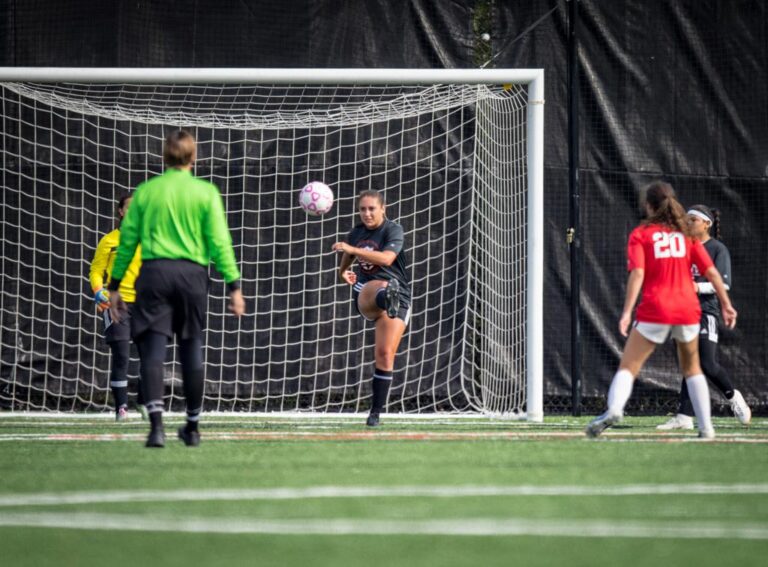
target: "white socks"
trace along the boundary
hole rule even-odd
[[[608,393],[608,412],[612,415],[622,417],[624,408],[632,392],[634,382],[634,378],[628,370],[624,369],[620,369],[615,374]]]
[[[710,394],[706,378],[702,373],[685,378],[689,394],[697,420],[698,427],[700,431],[712,431]]]

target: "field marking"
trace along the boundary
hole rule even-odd
[[[374,520],[354,518],[330,519],[271,519],[185,518],[83,513],[16,513],[0,516],[0,526],[101,530],[233,534],[308,535],[342,536],[347,535],[403,535],[482,536],[542,536],[596,538],[732,539],[749,540],[768,540],[768,524],[751,524],[735,525],[731,523],[709,522],[688,523],[620,521],[611,521],[602,519],[542,520],[523,518],[464,518],[440,520]]]
[[[266,431],[262,430],[248,431],[203,431],[204,440],[262,440],[347,441],[376,440],[407,441],[440,441],[493,440],[586,439],[581,429],[569,431],[390,431],[385,430],[343,431]],[[10,433],[0,434],[0,442],[23,441],[136,441],[144,439],[146,433],[50,433],[38,432],[36,433]],[[663,443],[700,442],[694,433],[639,431],[630,431],[620,430],[604,434],[598,442],[640,442]],[[768,435],[735,433],[719,433],[715,440],[706,442],[727,443],[768,444]]]
[[[440,498],[477,497],[565,496],[644,496],[667,495],[749,495],[768,494],[768,483],[744,484],[699,484],[646,484],[593,486],[563,485],[539,486],[532,485],[510,486],[475,486],[471,485],[445,486],[315,486],[295,488],[287,487],[240,489],[126,490],[0,494],[0,508],[30,506],[49,506],[135,502],[173,502],[283,500],[328,499],[332,498],[409,497]]]

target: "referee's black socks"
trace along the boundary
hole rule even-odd
[[[376,368],[373,376],[372,385],[372,413],[380,413],[382,412],[387,401],[388,394],[393,377],[393,371],[387,371]]]
[[[197,431],[202,407],[204,383],[204,370],[202,368],[191,371],[183,371],[183,378],[187,420],[186,431]]]

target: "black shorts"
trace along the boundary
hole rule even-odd
[[[110,311],[107,309],[102,314],[105,326],[104,333],[105,342],[108,344],[116,342],[127,341],[128,343],[131,339],[131,316],[133,309],[133,303],[127,303],[127,310],[122,316],[119,322],[114,321],[111,317]]]
[[[400,305],[398,310],[397,317],[404,321],[407,328],[410,320],[411,308],[409,304],[403,302],[402,294],[400,294]],[[355,309],[361,317],[368,321],[374,321],[364,316],[360,311],[358,306],[358,302],[359,292],[353,291],[353,302]]]
[[[162,259],[144,261],[136,282],[136,301],[132,312],[131,329],[134,340],[147,331],[151,331],[166,335],[171,340],[174,334],[181,339],[201,338],[204,325],[209,282],[207,269],[199,264],[185,260],[173,260]]]

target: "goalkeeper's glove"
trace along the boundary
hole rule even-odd
[[[107,290],[102,288],[95,292],[94,296],[94,300],[97,306],[98,311],[102,312],[110,308],[110,301],[109,294]]]

